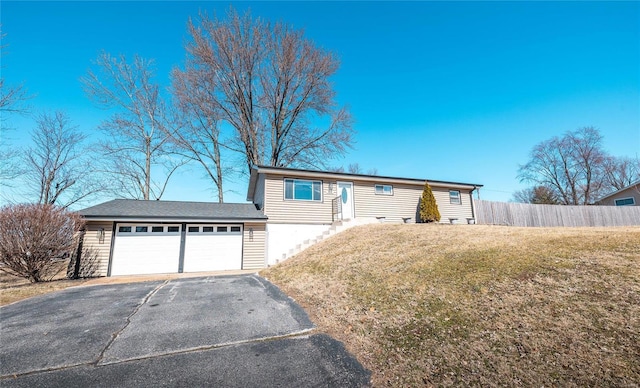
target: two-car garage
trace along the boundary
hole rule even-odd
[[[194,202],[121,200],[107,202],[79,211],[87,221],[88,229],[94,231],[86,234],[85,242],[101,253],[101,272],[108,276],[252,269],[265,267],[265,226],[267,217],[252,204],[229,204]]]
[[[111,275],[151,274],[158,273],[212,271],[242,269],[242,225],[226,224],[182,224],[118,223],[116,228],[111,265]],[[184,247],[182,250],[181,243],[184,239]]]

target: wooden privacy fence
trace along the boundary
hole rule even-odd
[[[476,222],[480,224],[543,227],[563,226],[567,227],[596,226],[625,226],[640,225],[640,206],[576,206],[554,205],[542,205],[518,203],[510,203],[475,200]]]

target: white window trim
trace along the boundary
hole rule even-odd
[[[614,201],[614,205],[616,206],[634,206],[635,204],[635,198],[633,197],[625,197],[623,198],[615,198]],[[631,204],[619,205],[617,204],[617,200],[618,201],[628,200],[629,199],[633,200]]]
[[[242,224],[187,224],[187,235],[241,235],[244,229]],[[198,232],[190,232],[189,229],[191,227],[198,227]],[[213,227],[213,231],[204,232],[204,227]],[[231,227],[237,227],[241,229],[238,231],[231,231]],[[225,231],[219,231],[218,228],[220,227],[225,227],[228,229]]]
[[[449,192],[450,204],[459,205],[463,204],[462,203],[460,190],[449,190]],[[457,196],[452,196],[452,193],[455,193],[453,192],[457,193]]]
[[[393,189],[393,185],[387,184],[375,184],[374,187],[374,191],[375,195],[381,195],[392,196],[394,192]],[[388,187],[390,188],[390,192],[385,192],[384,188],[386,187]],[[378,187],[380,187],[382,188],[381,192],[378,192]]]
[[[141,223],[118,223],[116,230],[116,235],[168,235],[176,235],[180,233],[180,228],[180,224],[175,224]],[[163,232],[153,232],[152,228],[157,226],[163,227]],[[179,227],[179,232],[169,232],[167,227]],[[147,232],[140,232],[136,231],[136,227],[147,227]],[[126,232],[119,230],[123,227],[130,227],[132,231]]]
[[[283,178],[283,201],[293,201],[314,202],[323,202],[323,180],[316,180],[296,178]],[[312,182],[312,198],[313,196],[313,187],[314,183],[320,183],[320,199],[299,199],[295,198],[295,181]],[[286,181],[292,181],[294,185],[292,193],[293,198],[286,198]]]

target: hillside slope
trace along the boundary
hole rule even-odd
[[[640,228],[525,228],[466,225],[389,225],[378,224],[355,228],[320,243],[297,256],[260,273],[287,292],[306,308],[319,329],[340,339],[373,374],[374,386],[482,385],[487,386],[637,386],[640,382]]]

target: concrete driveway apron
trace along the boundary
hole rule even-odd
[[[351,386],[356,387],[368,385],[370,375],[340,343],[325,335],[310,333],[314,326],[304,311],[276,287],[258,275],[244,275],[182,279],[175,280],[72,288],[0,308],[0,387],[137,386]]]

